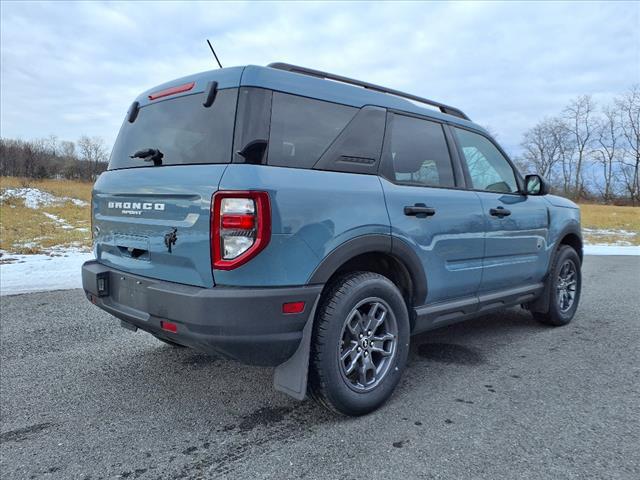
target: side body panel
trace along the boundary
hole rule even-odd
[[[479,198],[475,192],[456,189],[435,188],[403,185],[396,185],[385,179],[381,179],[392,227],[392,236],[402,240],[412,246],[423,265],[427,278],[427,298],[417,305],[428,304],[475,295],[481,283],[485,221]],[[422,218],[404,215],[404,207],[421,203],[436,210],[434,216]]]
[[[476,192],[481,200],[486,219],[487,229],[482,281],[480,291],[487,292],[539,282],[543,279],[546,272],[548,243],[548,205],[541,197],[487,192]],[[490,210],[501,207],[511,212],[510,216],[500,217],[491,215]]]
[[[270,286],[305,285],[318,265],[331,251],[351,239],[368,234],[390,235],[390,227],[381,186],[377,176],[280,167],[240,164],[230,164],[227,169],[220,184],[220,190],[264,190],[269,192],[272,212],[272,235],[270,243],[258,256],[239,268],[229,271],[215,271],[217,284],[240,286]]]

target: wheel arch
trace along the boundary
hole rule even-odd
[[[528,305],[528,309],[534,312],[545,313],[549,311],[549,306],[550,273],[557,254],[561,246],[567,245],[573,248],[577,253],[581,263],[583,260],[583,244],[582,237],[579,225],[575,224],[570,224],[564,228],[556,238],[558,239],[555,244],[552,252],[549,257],[549,261],[544,281],[544,287],[538,299]]]
[[[561,244],[571,246],[575,250],[579,257],[581,262],[583,261],[583,242],[579,230],[569,229],[568,231],[564,232],[562,236],[558,237],[561,239],[555,249],[554,256]]]
[[[310,277],[307,283],[312,284],[326,284],[339,275],[353,271],[372,271],[383,275],[390,279],[398,287],[405,298],[409,309],[423,304],[427,293],[427,279],[421,261],[412,248],[403,240],[387,235],[372,234],[356,237],[342,244],[329,253],[320,263]]]

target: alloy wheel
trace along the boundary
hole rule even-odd
[[[358,303],[351,311],[347,317],[343,327],[339,349],[339,361],[343,378],[349,387],[359,392],[369,391],[376,387],[386,376],[393,361],[397,346],[398,328],[396,319],[391,309],[385,301],[379,298],[368,298]]]

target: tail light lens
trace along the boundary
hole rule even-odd
[[[231,270],[242,265],[254,257],[267,246],[271,235],[271,213],[269,197],[267,192],[255,191],[221,191],[214,194],[212,202],[211,221],[211,251],[213,268],[221,270]]]

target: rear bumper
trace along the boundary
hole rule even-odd
[[[82,267],[83,287],[90,301],[116,317],[138,328],[180,344],[235,359],[247,364],[273,366],[283,363],[296,351],[302,337],[302,331],[322,289],[322,285],[276,288],[217,287],[203,288],[152,279],[131,274],[107,267],[95,261],[88,261]],[[282,314],[282,303],[305,301],[304,311],[297,314]],[[177,323],[177,333],[164,331],[161,326],[162,320]],[[106,280],[106,291],[98,291],[98,278]]]

